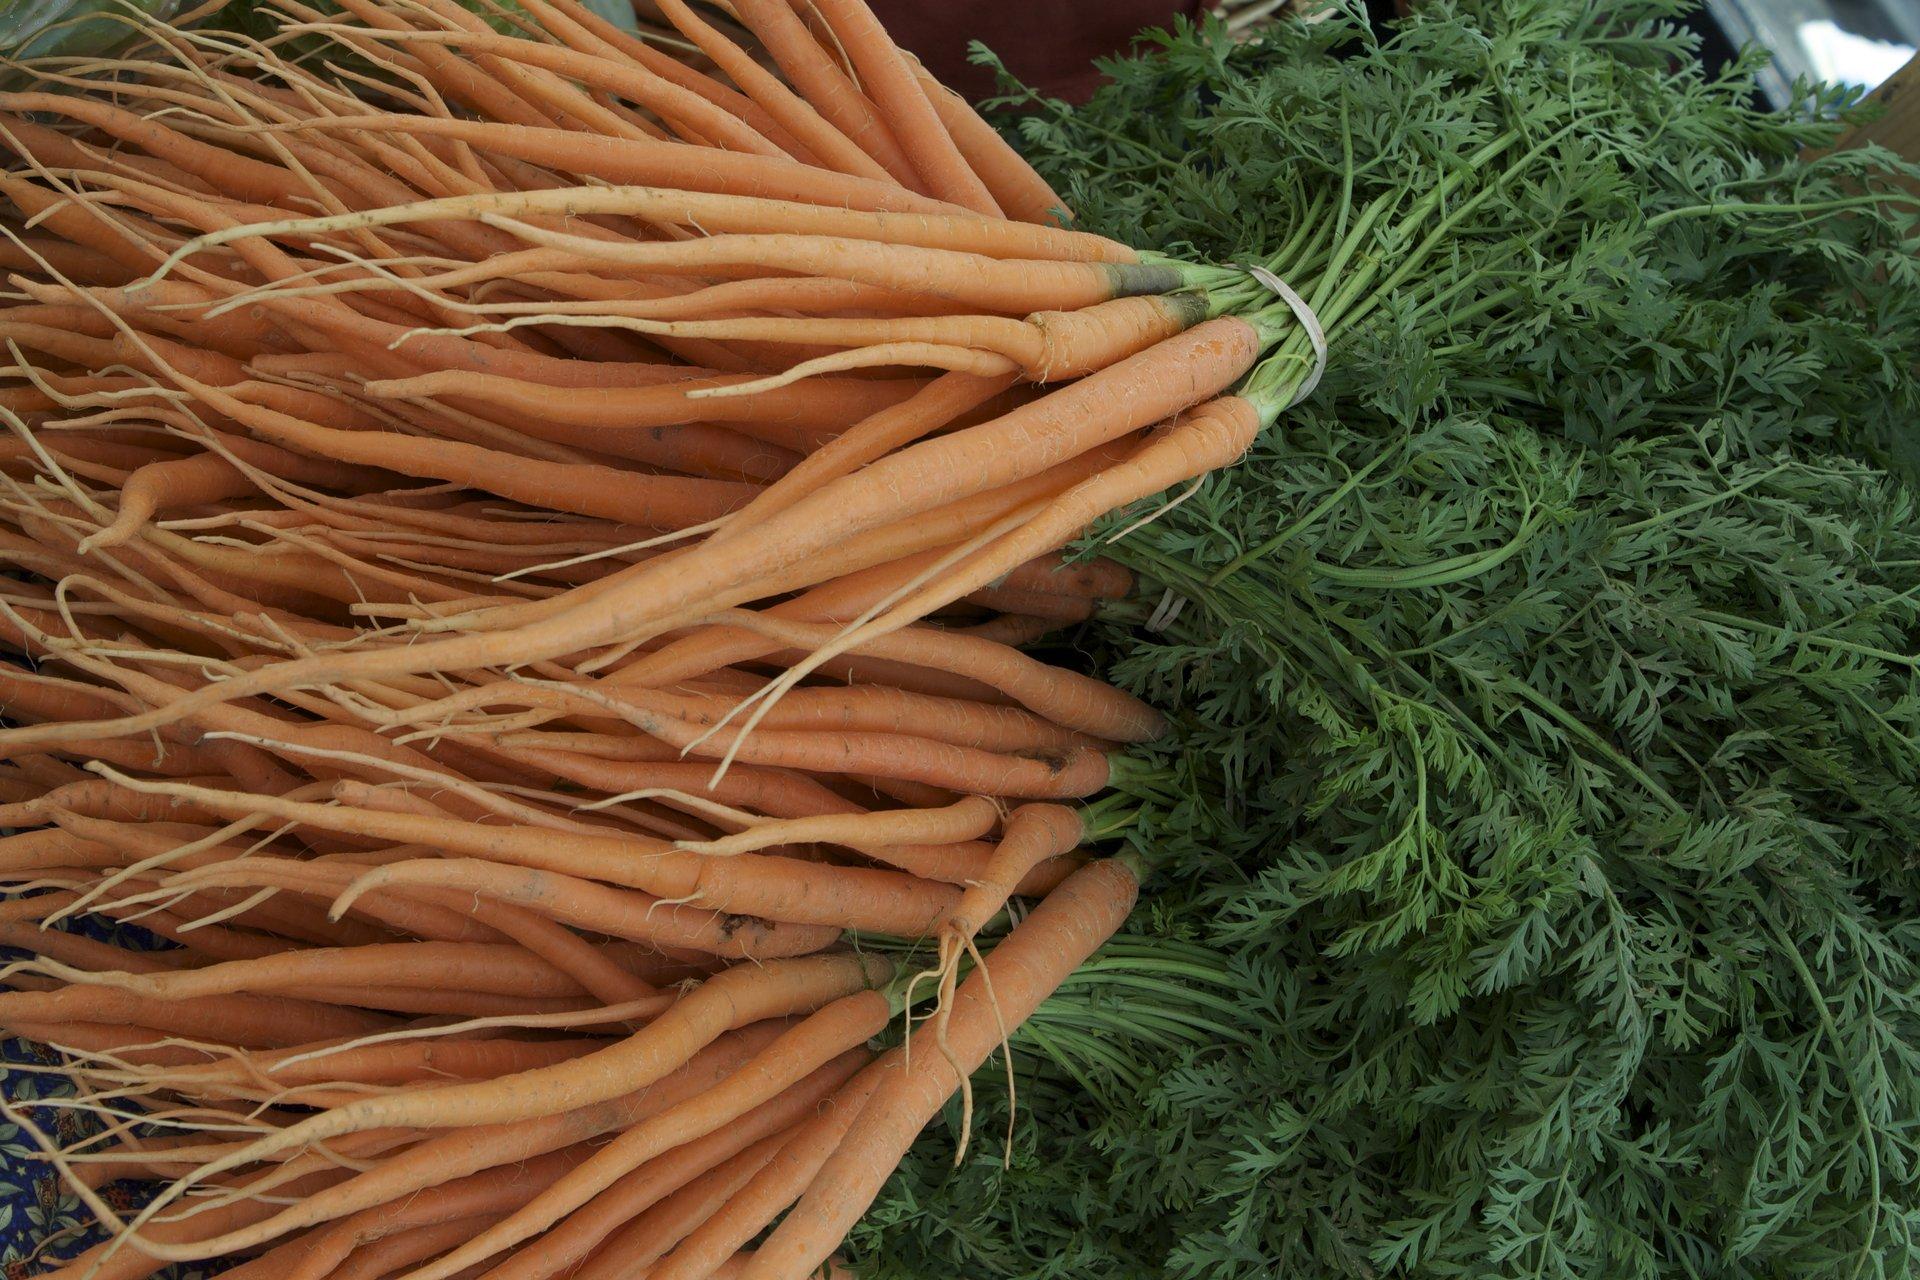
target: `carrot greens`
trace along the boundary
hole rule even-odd
[[[1242,261],[1303,226],[1348,226],[1377,203],[1500,180],[1460,159],[1496,143],[1503,158],[1554,140],[1457,223],[1445,249],[1345,326],[1319,391],[1183,500],[1119,512],[1086,541],[1141,575],[1134,599],[1109,604],[1074,643],[1176,721],[1128,781],[1127,842],[1151,861],[1144,932],[1191,945],[1233,990],[1240,1036],[1184,1045],[1113,1039],[1119,1096],[1023,1081],[1011,1168],[989,1147],[954,1171],[937,1145],[914,1155],[856,1240],[875,1275],[1172,1276],[1899,1276],[1920,1263],[1920,925],[1912,834],[1920,824],[1920,532],[1913,478],[1920,296],[1914,205],[1884,152],[1827,153],[1851,97],[1816,85],[1785,115],[1755,107],[1749,58],[1717,78],[1698,71],[1675,4],[1488,0],[1426,5],[1382,37],[1352,8],[1239,45],[1211,26],[1166,33],[1083,108],[1047,103],[1016,121],[1021,146],[1095,231],[1213,261]],[[975,1128],[998,1133],[1005,1101],[982,1076]],[[1393,278],[1404,236],[1364,255],[1377,280]]]

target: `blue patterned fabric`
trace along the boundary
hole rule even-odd
[[[86,1207],[60,1186],[60,1180],[21,1127],[0,1118],[0,1280],[22,1280],[40,1274],[104,1238]],[[65,1147],[99,1131],[99,1124],[74,1108],[32,1105],[33,1100],[72,1095],[63,1076],[55,1070],[62,1056],[41,1045],[12,1037],[0,1039],[0,1094],[31,1123]],[[65,925],[76,933],[132,949],[155,950],[168,945],[138,927],[112,926],[96,917],[84,917]],[[122,1181],[102,1189],[102,1196],[118,1210],[133,1211],[142,1201],[142,1187]],[[197,1280],[212,1273],[207,1267],[180,1265],[155,1274],[165,1280]],[[22,953],[0,947],[0,959],[10,963]]]

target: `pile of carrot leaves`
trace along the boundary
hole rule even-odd
[[[1337,344],[1320,391],[1194,492],[1117,515],[1095,544],[1142,576],[1141,591],[1073,638],[1082,659],[1176,714],[1177,729],[1139,781],[1129,838],[1158,872],[1132,927],[1230,975],[1238,1033],[1196,1045],[1114,1040],[1125,1061],[1100,1092],[1023,1081],[1011,1150],[919,1147],[854,1241],[873,1276],[1895,1276],[1920,1265],[1920,524],[1915,509],[1920,311],[1915,208],[1884,151],[1832,151],[1855,97],[1812,84],[1786,113],[1758,106],[1751,59],[1704,74],[1672,3],[1434,2],[1378,35],[1355,7],[1239,45],[1211,25],[1163,34],[1084,108],[1022,99],[1022,147],[1094,230],[1215,262],[1258,256],[1299,225],[1430,191],[1491,139],[1537,160],[1473,210],[1447,252]],[[1005,1124],[1005,1099],[982,1077],[980,1131]],[[1148,992],[1108,1000],[1151,1015]]]

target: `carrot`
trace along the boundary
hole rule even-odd
[[[216,1236],[221,1232],[265,1217],[273,1211],[274,1205],[242,1199],[207,1210],[193,1217],[156,1224],[137,1246],[121,1248],[111,1241],[91,1247],[55,1269],[42,1273],[42,1280],[144,1280],[165,1268],[166,1264],[149,1246],[163,1250],[191,1249],[193,1240]],[[299,1195],[318,1190],[347,1176],[347,1170],[329,1170],[310,1174],[280,1189],[281,1195]]]
[[[72,814],[55,814],[62,826],[123,851],[127,861],[165,858],[169,865],[188,869],[169,882],[171,886],[192,887],[196,892],[265,887],[330,898],[343,891],[363,868],[355,864],[297,860],[260,854],[242,857],[246,847],[231,845],[181,854],[180,845],[210,834],[205,829],[168,831],[165,823],[132,828],[94,822]],[[322,945],[366,945],[391,940],[391,936],[360,921],[330,920],[307,904],[284,897],[262,901],[247,911],[248,926],[268,926],[293,938]],[[490,940],[498,936],[490,930],[478,930],[467,914],[381,893],[356,904],[356,913],[427,940],[450,941]]]
[[[1013,569],[996,581],[998,585],[1027,592],[1065,594],[1095,599],[1122,599],[1131,593],[1134,583],[1133,574],[1114,561],[1103,558],[1064,563],[1056,553],[1037,557]]]
[[[659,272],[702,274],[717,268],[781,271],[851,281],[1010,315],[1039,311],[1066,311],[1139,295],[1167,295],[1187,286],[1183,271],[1171,265],[1026,259],[829,235],[806,235],[791,231],[772,233],[714,233],[701,238],[668,242],[620,241],[584,238],[485,212],[480,220],[541,248],[565,251],[587,262]],[[1205,317],[1197,299],[1180,293],[1179,328]],[[706,330],[659,330],[698,337]],[[1064,355],[1055,361],[1063,368],[1078,366]],[[791,340],[834,341],[829,336]],[[714,321],[711,333],[723,336]]]
[[[930,382],[912,397],[874,412],[810,454],[738,512],[709,538],[714,544],[728,540],[760,520],[782,510],[820,486],[935,431],[1008,389],[1013,380],[1010,376],[983,379],[964,374],[947,374]]]
[[[898,169],[887,163],[888,156],[868,144],[872,139],[847,134],[834,113],[818,111],[818,104],[795,93],[680,0],[666,0],[658,6],[667,19],[758,105],[836,169],[891,186],[903,181],[906,189],[924,195],[924,189],[913,177],[910,169]]]
[[[687,398],[690,390],[739,386],[755,380],[753,375],[718,375],[653,386],[600,385],[568,387],[566,395],[556,395],[553,387],[494,374],[447,371],[367,382],[366,394],[385,399],[435,397],[485,410],[504,410],[516,417],[612,432],[632,432],[695,422],[721,423],[772,442],[806,447],[818,441],[818,433],[838,431],[852,418],[864,416],[909,397],[918,386],[837,379],[815,387],[803,385],[768,394],[696,400]]]
[[[774,526],[798,521],[804,508],[825,506],[852,518],[855,529],[870,521],[903,516],[930,497],[932,506],[949,493],[942,488],[959,476],[978,477],[982,489],[994,482],[993,467],[1003,461],[985,450],[986,442],[1006,437],[1009,419],[1020,418],[1023,429],[1035,426],[1018,410],[997,422],[911,447],[821,491],[771,521],[757,538],[743,538],[717,549],[714,555],[675,557],[668,573],[643,576],[624,584],[619,598],[630,602],[637,593],[645,601],[638,616],[666,619],[695,598],[692,571],[697,569],[702,599],[715,581],[731,581],[768,553]],[[559,615],[508,637],[480,636],[358,655],[307,660],[232,681],[208,694],[216,699],[291,678],[310,678],[344,668],[344,674],[363,677],[376,671],[429,670],[457,657],[457,665],[484,665],[521,656],[570,651],[600,635],[630,635],[636,618],[632,603],[614,606],[614,597],[606,595],[579,616]],[[1237,321],[1215,321],[1159,346],[1154,352],[1107,371],[1113,378],[1091,377],[1029,408],[1046,407],[1047,417],[1073,414],[1078,404],[1110,406],[1114,401],[1101,395],[1148,369],[1179,368],[1191,378],[1206,351],[1215,367],[1234,365],[1257,345],[1254,329]],[[1032,461],[1033,453],[1010,447],[1005,464],[1022,470]],[[812,538],[801,538],[797,552],[784,548],[777,555],[804,556],[821,535],[816,524]],[[1036,436],[1022,431],[1031,449],[1056,437],[1051,432]],[[1120,398],[1131,409],[1151,399],[1143,395]],[[958,465],[932,470],[925,465],[936,459],[949,459]],[[986,468],[971,464],[983,454],[992,460]],[[1189,393],[1196,384],[1190,381],[1181,390]],[[843,491],[846,484],[854,484],[855,494]]]
[[[81,122],[170,163],[236,197],[272,205],[295,201],[310,194],[298,176],[280,167],[193,139],[185,134],[99,99],[77,95],[34,92],[0,92],[0,111],[25,114],[37,112]],[[6,136],[5,128],[0,128],[0,139]]]
[[[706,235],[758,233],[853,239],[906,248],[933,249],[1002,259],[1143,265],[1139,253],[1125,244],[1087,232],[992,220],[965,213],[900,212],[647,185],[620,185],[497,192],[413,201],[337,215],[295,217],[206,232],[184,243],[169,256],[168,266],[188,256],[252,236],[315,238],[332,233],[423,222],[437,224],[492,215],[521,220],[540,218],[580,219],[610,215],[634,217],[664,227],[685,228]],[[1179,271],[1171,263],[1160,271]]]
[[[709,521],[743,504],[759,491],[756,486],[683,477],[645,476],[599,465],[554,463],[530,458],[512,458],[490,450],[447,440],[428,440],[383,432],[354,432],[316,426],[270,408],[255,405],[186,379],[214,405],[277,443],[339,461],[466,484],[539,506],[666,528],[680,528]]]
[[[783,0],[745,0],[735,6],[739,17],[760,40],[780,68],[805,97],[832,125],[895,179],[920,190],[925,184],[881,115],[817,43]]]
[[[1102,747],[1102,741],[1056,727],[1019,709],[870,686],[846,688],[805,688],[792,691],[760,721],[769,730],[814,731],[828,735],[867,734],[922,740],[983,752],[1041,759]],[[742,703],[736,696],[713,693],[678,694],[627,683],[617,694],[563,684],[508,681],[470,686],[449,697],[418,703],[384,717],[369,711],[368,717],[402,723],[435,722],[452,732],[460,716],[486,706],[540,707],[611,732],[623,722],[686,750],[701,751],[692,742],[694,728],[721,725]],[[915,743],[902,743],[902,752],[930,750]],[[752,681],[741,692],[757,692],[763,685]]]
[[[747,95],[693,69],[610,22],[576,0],[528,0],[522,7],[535,16],[548,31],[574,48],[589,51],[614,61],[628,61],[740,118],[795,159],[812,162],[832,155],[831,147],[824,151],[815,150]]]
[[[1063,200],[1015,149],[962,98],[936,80],[909,55],[905,53],[929,102],[966,162],[1007,216],[1022,222],[1041,225],[1069,222],[1072,215]]]
[[[824,1006],[782,1035],[715,1088],[632,1127],[494,1227],[418,1273],[411,1280],[443,1280],[461,1267],[483,1260],[544,1231],[648,1161],[711,1132],[775,1098],[807,1076],[884,1029],[889,1017],[888,1000],[876,991],[864,991]]]
[[[521,996],[579,996],[580,986],[516,945],[416,941],[342,948],[319,948],[156,975],[104,972],[90,974],[86,980],[148,997],[167,1000],[240,993],[297,994],[319,987],[385,986],[390,978],[402,978],[407,986],[449,988]]]
[[[558,270],[517,273],[515,278],[556,297],[523,302],[470,302],[460,309],[495,316],[627,316],[646,319],[699,319],[720,315],[786,311],[815,313],[860,312],[904,314],[961,313],[965,308],[923,295],[823,276],[790,276],[731,279],[707,284],[677,276],[652,273],[626,280]],[[574,265],[564,250],[525,251],[525,261]],[[593,266],[591,255],[580,254],[580,266]],[[496,273],[487,280],[505,279]],[[515,324],[533,323],[519,318]]]
[[[725,1204],[647,1271],[647,1280],[704,1280],[751,1240],[807,1189],[865,1107],[880,1079],[880,1072],[870,1070],[855,1079],[793,1133],[775,1156],[727,1198]]]
[[[708,786],[713,774],[712,766],[696,762],[670,762],[642,766],[613,764],[594,758],[548,747],[515,745],[510,751],[514,758],[566,780],[614,795],[652,787],[677,793],[701,789],[706,798],[721,804],[751,809],[778,817],[801,817],[827,812],[850,812],[855,808],[803,773],[747,766],[733,769],[715,786]]]
[[[4,698],[10,716],[40,720],[79,719],[109,714],[125,708],[130,702],[123,695],[20,667],[8,662],[0,662],[0,698]]]
[[[952,554],[951,543],[971,540],[1010,515],[1033,506],[1131,454],[1128,439],[1100,446],[1034,475],[849,538],[805,563],[775,571],[739,588],[742,598],[781,594],[812,586],[801,597],[773,606],[768,613],[810,621],[850,620],[879,603]],[[491,630],[523,625],[623,588],[632,578],[658,570],[658,564],[636,564],[609,574],[561,598],[494,608],[459,623],[458,629]],[[697,631],[629,664],[653,674],[667,657],[698,659],[690,674],[768,655],[776,646],[733,637],[722,651],[711,636]],[[979,691],[969,688],[955,696],[972,696]],[[688,553],[673,549],[660,558]]]
[[[1060,628],[1060,624],[1054,619],[1018,614],[1001,614],[974,625],[948,628],[952,633],[1014,647],[1020,647],[1034,643]]]
[[[0,339],[63,361],[84,367],[101,368],[116,363],[112,341],[106,338],[75,332],[65,326],[38,325],[26,320],[8,321],[0,314]]]
[[[188,1171],[194,1163],[233,1144],[207,1141],[204,1135],[192,1132],[143,1137],[117,1126],[121,1136],[111,1144],[94,1143],[79,1161],[69,1156],[68,1177],[93,1189],[121,1178],[149,1181],[166,1176],[170,1171]],[[368,1133],[343,1140],[333,1148],[336,1154],[351,1157],[376,1155],[392,1147],[397,1137],[393,1134]]]
[[[595,1025],[595,1001],[580,996],[546,997],[513,995],[481,990],[397,985],[311,985],[301,989],[302,997],[317,1003],[354,1007],[396,1014],[474,1018],[526,1016],[565,1017],[578,1014],[564,1025],[575,1028]]]
[[[425,75],[448,96],[471,105],[492,120],[506,121],[517,127],[543,127],[560,123],[513,92],[497,75],[488,75],[482,67],[455,57],[449,49],[424,44],[408,52],[421,63]],[[394,31],[407,31],[409,23],[368,0],[340,0],[341,7],[372,28]]]
[[[206,733],[245,736],[290,763],[323,779],[341,775],[383,780],[396,768],[432,768],[432,757],[392,741],[359,725],[304,721],[239,704],[223,704],[196,715],[186,723],[201,732],[182,731],[176,736],[197,738],[206,748],[247,745],[239,741],[208,741]],[[128,665],[109,668],[112,680],[149,705],[163,705],[187,696],[195,683],[188,677],[159,668],[151,675]],[[461,798],[453,798],[450,807],[464,816],[476,816],[484,810]]]
[[[102,255],[121,265],[125,273],[137,279],[149,275],[182,238],[123,210],[116,210],[111,220],[91,204],[71,200],[24,178],[0,174],[0,190],[36,228],[46,230],[94,254]]]
[[[336,830],[573,876],[585,875],[638,889],[676,903],[800,924],[824,924],[912,936],[924,929],[931,916],[950,903],[951,891],[887,872],[822,866],[755,853],[716,860],[673,850],[661,842],[623,835],[596,835],[435,819],[410,814],[342,811],[334,807],[275,797],[190,789],[126,779],[130,788],[180,795],[234,817],[275,817],[326,830]],[[337,914],[361,892],[394,882],[396,864],[370,871],[335,909]]]
[[[572,978],[580,988],[607,1004],[626,1003],[655,993],[655,987],[623,968],[602,951],[564,927],[530,911],[507,904],[427,891],[420,894],[421,899],[449,909],[464,911],[480,923],[519,943],[523,948]]]
[[[370,1084],[402,1084],[450,1079],[487,1079],[566,1061],[603,1047],[602,1038],[549,1040],[483,1039],[424,1041],[400,1041],[345,1048],[345,1042],[303,1045],[248,1053],[241,1061],[219,1060],[168,1073],[168,1079],[183,1088],[206,1091],[220,1084],[266,1080],[289,1088],[350,1082]]]
[[[1240,455],[1263,420],[1263,410],[1238,397],[1224,397],[1183,418],[1165,439],[1147,446],[1130,464],[1104,472],[1080,485],[1063,500],[1050,505],[1041,517],[1014,531],[933,586],[920,589],[883,618],[834,640],[828,653],[857,648],[886,637],[887,633],[964,595],[1036,553],[1060,545],[1098,514],[1190,474],[1201,474]],[[763,631],[775,627],[768,619],[734,615]],[[1166,472],[1172,468],[1183,468],[1170,477]]]
[[[639,114],[582,92],[593,85],[581,83],[579,66],[553,66],[545,59],[527,56],[527,50],[549,48],[538,41],[498,35],[473,13],[447,0],[416,0],[422,6],[440,16],[448,34],[488,37],[522,46],[517,52],[510,47],[462,45],[478,55],[479,65],[505,82],[524,100],[529,101],[561,127],[620,137],[665,138],[665,132]],[[745,145],[743,129],[724,138],[710,138],[710,144],[772,155],[783,155],[769,144],[756,147]],[[711,127],[717,130],[722,122],[717,121]]]
[[[975,590],[962,598],[967,602],[991,609],[1045,618],[1060,624],[1085,620],[1095,615],[1095,601],[1085,597],[1028,591],[992,585]]]
[[[453,1084],[439,1089],[366,1098],[304,1119],[200,1168],[196,1182],[273,1154],[338,1135],[375,1128],[451,1129],[475,1125],[500,1125],[592,1106],[646,1087],[681,1066],[722,1033],[768,1018],[817,1008],[886,979],[892,966],[877,958],[839,955],[770,962],[757,968],[736,968],[709,979],[648,1025],[625,1040],[585,1057],[494,1081]],[[140,1236],[142,1249],[175,1260],[218,1255],[257,1237],[259,1227],[180,1249]],[[144,1210],[137,1221],[142,1223],[177,1196],[186,1184],[178,1184]]]
[[[921,1054],[910,1072],[899,1049],[886,1056],[883,1079],[847,1135],[793,1209],[767,1239],[743,1272],[745,1280],[802,1280],[823,1263],[868,1206],[917,1133],[952,1093],[962,1073],[972,1073],[1000,1039],[1001,1027],[1016,1028],[1060,982],[1122,924],[1139,892],[1135,873],[1121,861],[1107,860],[1082,868],[1041,901],[962,986],[952,1010],[948,1038],[960,1070],[938,1054]]]
[[[486,1280],[546,1280],[584,1262],[574,1280],[594,1274],[601,1258],[636,1260],[636,1247],[628,1242],[649,1224],[646,1212],[708,1173],[748,1151],[785,1140],[786,1132],[834,1095],[872,1056],[863,1048],[844,1053],[781,1094],[706,1135],[679,1146],[635,1168],[540,1238],[538,1245],[519,1250],[486,1273]]]
[[[1022,320],[987,315],[860,319],[793,319],[780,317],[668,322],[621,321],[646,331],[729,339],[826,343],[855,349],[843,358],[889,350],[948,349],[1004,359],[1033,382],[1051,382],[1084,376],[1144,350],[1205,318],[1207,304],[1199,295],[1182,293],[1145,297],[1122,297],[1071,310],[1046,310]],[[794,378],[814,370],[830,371],[843,356],[830,356],[802,362],[779,377]],[[757,383],[731,387],[690,389],[688,395],[702,398],[748,394]],[[938,363],[933,360],[908,359],[903,356],[887,363]],[[999,370],[980,369],[983,376]]]
[[[172,1068],[204,1061],[205,1051],[175,1045],[168,1031],[140,1026],[65,1020],[53,1023],[19,1022],[10,1032],[20,1038],[84,1054],[111,1053],[118,1059],[133,1065]]]
[[[258,1047],[276,1047],[339,1035],[364,1034],[391,1026],[390,1020],[376,1015],[285,997],[227,995],[175,1000],[164,1000],[102,987],[69,987],[53,992],[0,992],[0,1026],[21,1022],[58,1023],[70,1020],[148,1025],[179,1035]]]
[[[616,184],[658,185],[694,191],[741,195],[881,212],[954,213],[954,205],[868,178],[840,174],[785,159],[700,148],[648,139],[580,137],[561,129],[513,123],[387,114],[370,114],[309,120],[296,127],[321,130],[385,130],[453,140],[487,151]]]
[[[865,89],[900,142],[914,168],[925,181],[932,194],[992,218],[1003,214],[987,189],[961,155],[903,56],[863,0],[813,0],[815,6],[848,56]]]
[[[459,31],[414,31],[383,33],[381,39],[444,44],[561,74],[582,84],[626,98],[660,115],[678,130],[697,133],[706,144],[752,154],[783,157],[787,154],[736,116],[698,94],[673,83],[644,68],[561,45],[544,44],[483,29]]]
[[[249,1248],[299,1229],[372,1212],[434,1187],[436,1197],[453,1181],[590,1142],[604,1133],[656,1118],[724,1086],[750,1060],[778,1038],[779,1026],[747,1027],[717,1038],[650,1085],[577,1106],[525,1117],[510,1123],[476,1124],[427,1139],[357,1174],[226,1237],[200,1242],[201,1257]],[[480,1089],[494,1082],[476,1080],[422,1093],[391,1095],[419,1100],[455,1089]],[[534,1069],[534,1073],[579,1067],[593,1054]]]
[[[118,472],[129,473],[150,462],[178,456],[152,442],[137,444],[73,430],[62,432],[50,441],[36,435],[32,442],[15,435],[0,442],[0,456],[10,462],[24,462],[39,457],[35,443],[58,458],[84,460]],[[25,391],[20,395],[0,393],[0,406],[21,414],[51,411],[59,406],[36,387],[10,388],[6,392]]]
[[[1059,805],[1022,805],[1012,813],[982,875],[968,886],[960,901],[940,926],[936,969],[939,1004],[932,1020],[936,1043],[944,1054],[952,1054],[949,1035],[955,984],[963,954],[977,955],[975,936],[1005,906],[1022,881],[1048,859],[1069,853],[1086,834],[1079,813]],[[970,1119],[972,1111],[971,1085],[964,1072],[958,1078],[964,1101],[962,1115]],[[964,1120],[960,1148],[966,1145],[967,1126]]]
[[[710,854],[748,852],[775,844],[830,843],[863,850],[906,844],[948,844],[969,841],[991,830],[1001,816],[999,803],[977,795],[936,810],[896,810],[846,815],[823,816],[764,822],[729,836],[702,842],[679,842],[683,849]]]
[[[149,180],[203,195],[216,194],[210,185],[194,177],[167,161],[125,149],[103,150],[69,134],[36,124],[12,113],[5,113],[0,122],[10,147],[45,168],[131,172]]]
[[[220,959],[250,958],[289,950],[299,944],[287,940],[204,925],[187,932],[182,931],[183,917],[170,912],[128,907],[98,906],[96,913],[112,918],[131,918],[137,915],[140,927],[174,943],[198,957]],[[82,902],[77,890],[56,890],[20,900],[34,902],[35,908],[28,918],[38,919],[55,912],[65,912]],[[181,905],[181,910],[192,910],[190,901]]]
[[[966,676],[1008,695],[1032,712],[1056,724],[1094,737],[1119,742],[1151,741],[1165,731],[1165,721],[1157,711],[1118,689],[1069,670],[1051,667],[1001,644],[919,626],[878,634],[850,633],[858,637],[853,646],[861,654],[933,667]],[[809,651],[834,643],[844,633],[833,625],[784,621],[772,614],[733,610],[718,616],[718,620]]]
[[[930,698],[914,706],[898,694],[877,714],[859,715],[861,703],[873,704],[874,698],[827,693],[841,714],[813,698],[768,717],[767,727],[750,737],[722,721],[722,713],[741,704],[632,689],[614,697],[563,684],[532,685],[516,682],[472,688],[445,699],[412,707],[395,718],[410,722],[440,720],[478,705],[505,702],[583,713],[611,713],[685,753],[816,772],[857,772],[915,780],[955,790],[1028,797],[1085,795],[1107,783],[1105,758],[1076,739],[1051,740],[1046,733],[1022,735],[1009,752],[997,752],[943,739],[988,737],[1010,727],[996,724],[932,723],[926,729],[943,737],[919,736],[915,730],[941,714]]]
[[[0,923],[0,941],[31,953],[21,972],[39,974],[44,969],[35,962],[50,959],[69,969],[85,971],[119,970],[134,974],[160,974],[174,971],[181,957],[175,954],[137,952],[52,928],[41,928],[6,921]]]
[[[732,1199],[776,1156],[791,1135],[784,1133],[768,1137],[697,1176],[641,1212],[573,1274],[572,1280],[594,1277],[649,1275],[652,1263]]]
[[[24,712],[15,717],[22,727],[0,733],[31,733],[44,730],[51,741],[49,749],[74,758],[108,762],[118,766],[168,777],[205,775],[221,772],[218,759],[205,751],[171,746],[161,750],[151,743],[121,738],[88,738],[56,721],[32,723]],[[0,756],[13,756],[13,751],[0,742]]]
[[[13,272],[39,273],[45,263],[70,280],[106,286],[118,286],[131,281],[139,274],[108,255],[82,245],[59,239],[22,235],[17,241],[10,237],[0,237],[0,268]]]
[[[54,828],[14,833],[0,837],[0,870],[10,877],[56,868],[73,868],[116,865],[120,856],[106,845],[80,839],[65,831]]]
[[[80,542],[80,552],[124,543],[158,512],[167,508],[203,505],[256,492],[251,479],[218,454],[206,453],[148,464],[135,473],[120,490],[120,506],[113,523]],[[247,441],[252,465],[271,467],[280,478],[307,484],[339,482],[345,469],[270,446]]]
[[[444,858],[387,865],[378,872],[381,883],[397,890],[426,886],[478,895],[527,908],[562,924],[625,939],[730,958],[767,959],[808,954],[831,944],[841,933],[836,926],[797,925],[692,909],[648,895],[556,872],[524,869],[475,859]]]
[[[1066,543],[1102,515],[1188,479],[1203,476],[1238,459],[1251,444],[1261,427],[1272,419],[1277,406],[1258,404],[1238,396],[1221,396],[1183,414],[1125,462],[1085,480],[1047,505],[1037,517],[985,547],[941,578],[895,605],[890,615],[899,623],[921,616],[972,593],[1017,566]],[[857,644],[889,625],[882,620],[847,637]]]
[[[182,306],[189,300],[211,304],[220,300],[199,287],[174,281],[163,281],[155,297],[119,289],[88,289],[81,293],[85,303],[69,302],[77,291],[64,286],[27,286],[22,290],[47,301],[58,301],[78,318],[68,323],[76,330],[97,331],[100,326],[112,327],[103,312],[109,311],[147,330],[242,361],[271,343],[283,343],[287,340],[267,323],[245,313],[195,314]],[[36,318],[24,308],[15,308],[9,315],[24,321]],[[50,308],[41,308],[41,314],[51,316]]]
[[[499,1219],[497,1209],[409,1227],[405,1221],[414,1215],[383,1210],[365,1238],[352,1245],[350,1254],[329,1249],[319,1240],[300,1239],[222,1274],[235,1280],[378,1280],[445,1251]],[[546,1178],[548,1161],[510,1170],[507,1176],[483,1175],[488,1186],[464,1189],[459,1201],[509,1202]],[[436,1220],[447,1211],[438,1195],[432,1200]]]

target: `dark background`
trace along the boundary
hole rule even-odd
[[[979,40],[997,53],[1016,76],[1045,95],[1082,101],[1100,82],[1093,60],[1124,51],[1140,30],[1170,25],[1177,16],[1195,18],[1208,6],[1200,0],[869,0],[872,8],[900,44],[914,53],[940,80],[974,101],[993,93],[993,75],[967,60],[969,42]],[[1703,35],[1702,59],[1713,69],[1724,62],[1733,49],[1703,12],[1694,12],[1689,21]],[[1367,0],[1366,8],[1378,25],[1395,15],[1396,0]]]

